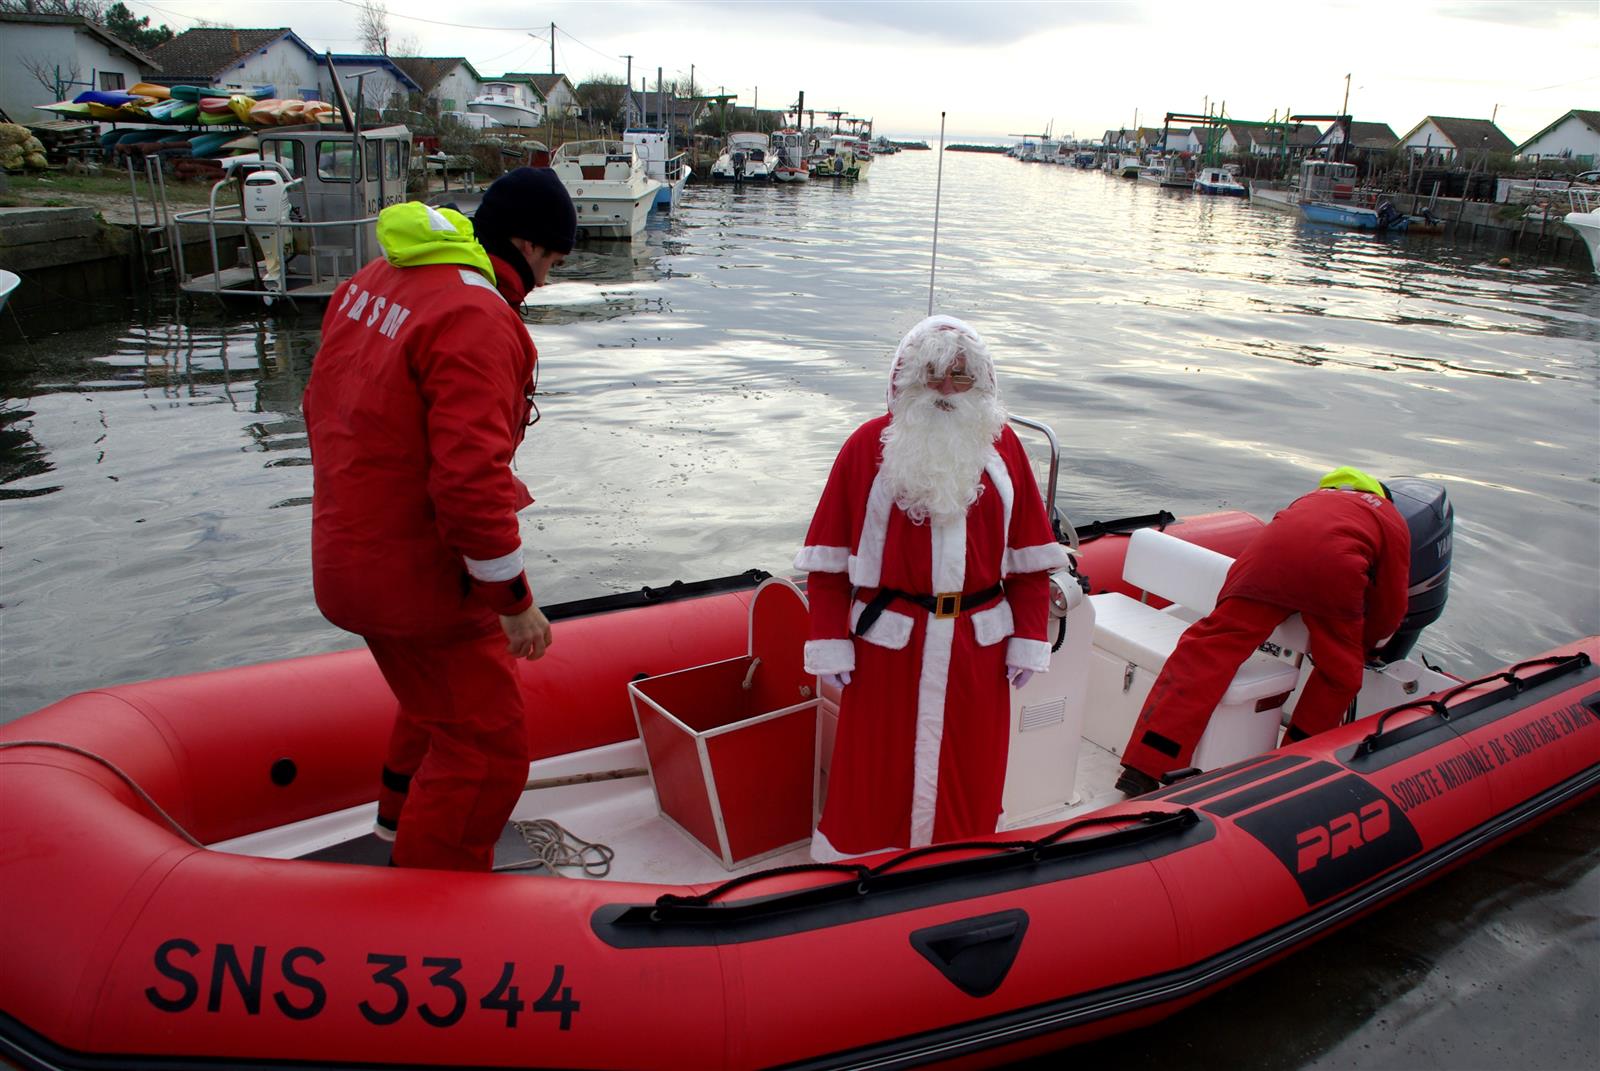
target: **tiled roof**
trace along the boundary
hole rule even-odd
[[[272,44],[293,32],[288,28],[240,29],[214,27],[189,29],[154,49],[152,57],[161,67],[166,79],[194,79],[204,82],[213,79],[231,68],[247,55]]]
[[[106,28],[79,16],[70,15],[34,14],[23,12],[0,12],[0,22],[65,25],[79,27],[109,46],[128,55],[143,68],[157,73],[163,68],[152,56],[141,51],[114,35]]]
[[[1498,153],[1514,153],[1516,146],[1490,120],[1429,116],[1413,130],[1413,134],[1430,120],[1444,135],[1455,149],[1463,151],[1480,149]]]
[[[415,82],[425,94],[430,92],[459,66],[465,64],[470,68],[464,57],[393,57],[393,63]]]

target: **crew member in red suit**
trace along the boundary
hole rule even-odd
[[[577,214],[554,172],[523,167],[499,179],[486,192],[474,219],[412,201],[383,210],[376,225],[384,257],[365,266],[335,293],[322,324],[322,343],[303,402],[314,466],[313,567],[317,603],[328,620],[363,637],[400,705],[382,770],[377,833],[394,841],[392,862],[399,866],[488,871],[495,843],[526,781],[529,755],[516,660],[540,658],[552,640],[551,627],[535,602],[524,571],[518,515],[533,499],[510,467],[533,410],[536,351],[517,309],[574,246]]]
[[[805,667],[843,689],[824,810],[811,846],[818,861],[993,834],[999,825],[1009,737],[1008,679],[1020,688],[1032,673],[1048,670],[1048,573],[1067,564],[1067,553],[1054,537],[1024,448],[1007,424],[988,347],[970,325],[939,315],[913,326],[899,345],[892,368],[887,413],[863,424],[846,440],[829,477],[795,566],[807,572],[813,636],[805,645]]]
[[[1306,626],[1313,669],[1296,704],[1284,741],[1293,742],[1338,726],[1360,688],[1364,663],[1398,629],[1408,606],[1410,530],[1379,480],[1346,466],[1324,476],[1317,489],[1287,506],[1249,543],[1228,572],[1213,612],[1186,629],[1147,697],[1122,759],[1124,768],[1116,788],[1131,796],[1157,788],[1162,773],[1187,767],[1209,720],[1240,666],[1290,614],[1300,613]]]

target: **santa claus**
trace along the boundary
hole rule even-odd
[[[812,856],[820,861],[992,834],[999,822],[1009,739],[1008,679],[1019,688],[1032,673],[1048,669],[1048,574],[1069,561],[1053,534],[1025,450],[1007,422],[988,348],[969,324],[935,315],[914,326],[900,343],[892,366],[887,413],[863,424],[846,440],[829,477],[795,567],[807,571],[813,635],[805,647],[806,668],[843,689],[823,815],[813,838]]]

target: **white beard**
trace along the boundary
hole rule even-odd
[[[1004,427],[1007,414],[992,394],[978,389],[943,396],[917,382],[896,399],[893,418],[882,434],[883,454],[879,475],[893,493],[895,502],[915,524],[931,519],[940,524],[962,518],[982,491],[981,476],[994,442]]]

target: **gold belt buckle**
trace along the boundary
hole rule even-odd
[[[936,594],[935,617],[941,619],[958,617],[961,611],[962,592]]]

